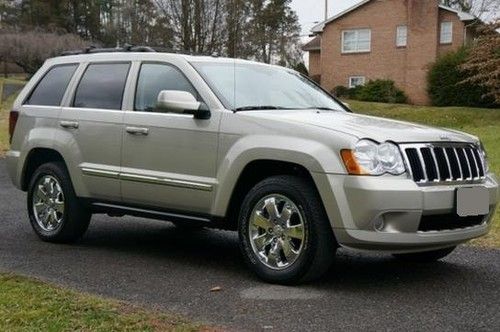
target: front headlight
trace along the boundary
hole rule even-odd
[[[390,142],[386,142],[379,144],[371,140],[363,139],[358,142],[352,150],[342,150],[341,153],[343,161],[349,174],[358,175],[381,175],[387,173],[395,175],[399,175],[405,173],[405,168],[402,156],[398,146]]]

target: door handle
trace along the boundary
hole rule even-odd
[[[126,132],[133,135],[141,135],[146,136],[149,134],[149,130],[148,128],[130,127],[126,127]]]
[[[71,129],[77,129],[79,127],[79,123],[75,121],[60,121],[60,126],[64,128]]]

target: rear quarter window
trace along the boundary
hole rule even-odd
[[[115,110],[120,110],[122,106],[122,100],[130,66],[130,63],[105,63],[101,64],[90,64],[87,68],[79,84],[75,94],[73,106],[80,108],[93,108]]]
[[[38,83],[25,102],[28,105],[51,106],[60,106],[68,85],[78,66],[77,64],[72,64],[68,65],[58,65],[51,68],[42,78]]]

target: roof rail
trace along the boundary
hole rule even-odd
[[[137,46],[126,44],[122,47],[112,48],[97,48],[92,45],[82,50],[77,50],[65,51],[60,54],[62,56],[78,55],[83,54],[106,53],[127,52],[157,52],[154,48],[147,46]]]

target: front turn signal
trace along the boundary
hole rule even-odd
[[[348,173],[352,175],[364,175],[366,174],[356,160],[353,150],[346,149],[342,149],[344,150],[341,150],[341,156],[345,166]]]

